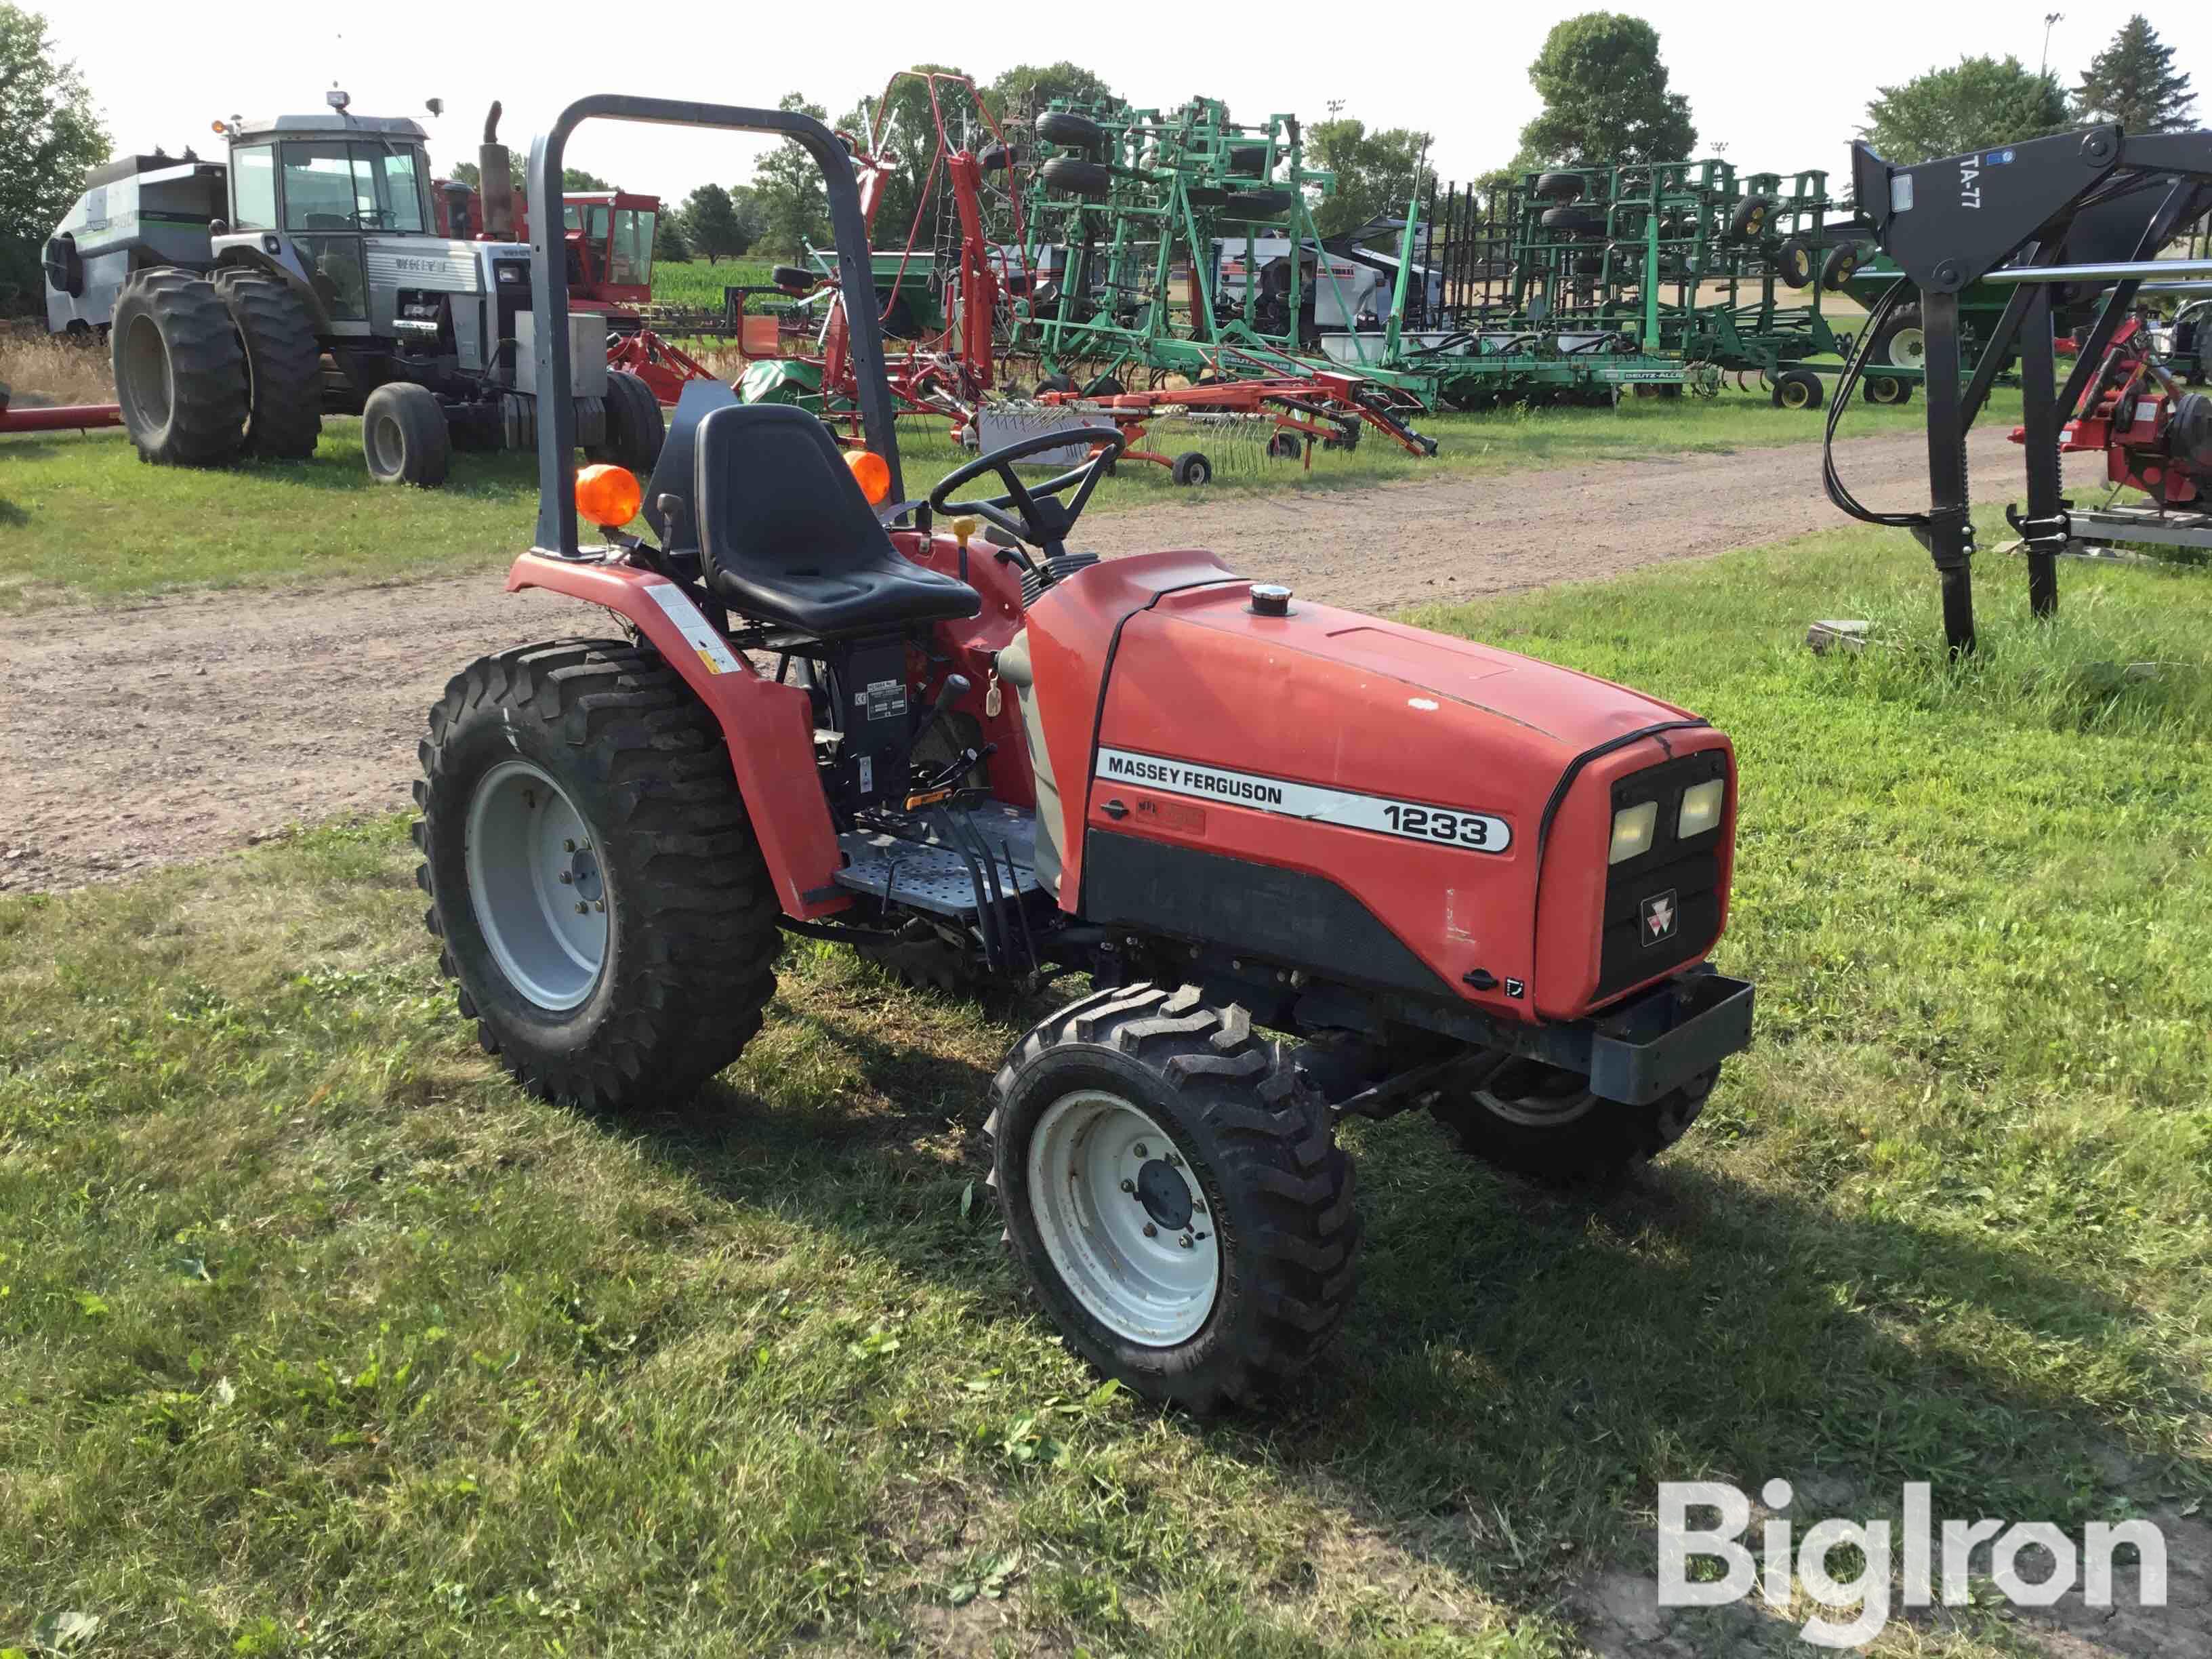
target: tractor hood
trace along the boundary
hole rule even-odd
[[[1733,826],[1733,764],[1726,738],[1685,708],[1597,678],[1490,647],[1295,598],[1276,616],[1206,555],[1161,554],[1107,562],[1045,596],[1029,615],[1030,649],[1069,830],[1061,904],[1104,923],[1158,912],[1187,918],[1191,938],[1238,944],[1279,962],[1335,962],[1352,981],[1426,998],[1472,1000],[1514,1019],[1575,1017],[1702,956],[1723,925],[1732,826],[1673,860],[1673,830],[1660,832],[1650,860],[1607,861],[1617,801],[1649,795],[1672,813],[1692,783],[1723,777]],[[1646,876],[1685,915],[1662,950],[1636,950],[1632,914]],[[1096,704],[1079,689],[1103,668],[1104,688]]]

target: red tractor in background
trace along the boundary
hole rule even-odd
[[[416,791],[428,923],[483,1044],[531,1091],[594,1109],[679,1105],[738,1056],[763,1022],[785,935],[846,943],[910,980],[1033,993],[1071,973],[1091,986],[1018,1042],[994,1077],[986,1130],[1007,1243],[1076,1352],[1145,1395],[1200,1409],[1266,1393],[1313,1359],[1352,1297],[1360,1231],[1337,1120],[1430,1108],[1477,1154],[1552,1177],[1614,1170],[1680,1138],[1751,1030],[1753,988],[1709,967],[1727,918],[1738,801],[1729,739],[1685,708],[1530,659],[1306,600],[1189,550],[1100,561],[1067,544],[1122,437],[1103,427],[1085,465],[1029,483],[1016,463],[1068,437],[1044,434],[978,455],[907,500],[875,307],[851,313],[854,391],[870,448],[844,453],[814,415],[702,382],[686,388],[649,485],[610,465],[573,474],[567,330],[537,331],[541,501],[536,541],[507,579],[604,606],[610,628],[487,656],[459,673],[430,716]],[[532,179],[547,195],[573,128],[598,117],[770,133],[795,140],[823,171],[845,292],[866,291],[871,256],[848,153],[822,124],[794,113],[602,95],[571,106],[532,149]],[[564,308],[562,262],[538,248],[532,273],[538,315]],[[607,539],[579,545],[579,512]]]

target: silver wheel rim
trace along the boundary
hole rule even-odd
[[[1577,1074],[1565,1072],[1547,1073],[1543,1081],[1558,1086],[1549,1088],[1540,1086],[1510,1095],[1486,1088],[1477,1091],[1475,1098],[1481,1106],[1501,1120],[1527,1127],[1552,1128],[1571,1123],[1588,1115],[1595,1108],[1597,1098]]]
[[[545,771],[526,759],[505,760],[483,776],[471,797],[467,820],[465,864],[471,908],[494,959],[514,988],[535,1005],[555,1012],[577,1007],[592,994],[605,962],[611,917],[593,836],[586,822]]]
[[[173,404],[173,369],[169,350],[157,323],[151,316],[143,313],[132,318],[122,358],[128,367],[128,385],[125,393],[142,424],[148,429],[158,429],[168,422]]]
[[[369,421],[368,430],[372,459],[380,472],[396,475],[402,470],[404,459],[404,441],[397,420],[387,415],[381,415]]]
[[[1063,1283],[1090,1315],[1118,1336],[1146,1346],[1170,1347],[1188,1340],[1206,1324],[1218,1295],[1222,1257],[1217,1228],[1182,1151],[1152,1117],[1123,1097],[1103,1091],[1085,1090],[1063,1097],[1046,1110],[1030,1139],[1026,1175],[1031,1206],[1043,1248]]]
[[[1891,337],[1887,350],[1888,360],[1891,367],[1917,368],[1923,366],[1925,352],[1923,329],[1909,327],[1898,329]]]

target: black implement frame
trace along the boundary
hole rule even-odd
[[[1889,164],[1863,142],[1851,147],[1856,203],[1903,275],[1874,313],[1831,408],[1825,473],[1829,497],[1854,518],[1910,529],[1929,550],[1941,581],[1946,641],[1955,656],[1975,649],[1971,562],[1975,550],[1965,438],[2018,339],[2021,349],[2027,489],[2025,509],[2008,507],[2008,518],[2026,544],[2032,612],[2048,617],[2057,609],[2056,560],[2072,539],[2060,472],[2060,431],[2135,301],[2142,275],[2122,275],[2112,281],[2062,392],[2055,385],[2053,278],[2012,279],[2013,291],[1971,382],[1960,385],[1960,293],[2004,267],[2062,273],[2061,252],[2078,216],[2136,196],[2159,198],[2139,218],[2130,264],[2149,261],[2179,230],[2212,209],[2212,131],[2134,135],[2110,124],[1905,167]],[[1868,359],[1879,321],[1916,285],[1919,292],[1925,342],[1926,422],[1931,506],[1925,513],[1877,513],[1863,507],[1840,483],[1832,457],[1837,421]],[[2106,285],[2088,276],[2084,273],[2089,293]]]
[[[575,441],[565,261],[558,209],[566,142],[577,125],[595,118],[773,134],[796,142],[811,155],[823,175],[841,281],[846,293],[872,293],[872,257],[848,149],[822,121],[795,112],[623,94],[593,94],[570,103],[532,144],[528,164],[540,496],[534,551],[574,559],[578,552],[573,466]],[[903,501],[902,479],[878,321],[872,306],[847,307],[850,347],[866,443],[890,468],[890,501]]]

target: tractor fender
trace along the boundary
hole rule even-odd
[[[246,267],[263,270],[284,281],[305,305],[318,335],[331,334],[333,322],[323,301],[315,289],[298,252],[289,238],[266,231],[237,233],[214,239],[213,246],[216,268]]]
[[[715,632],[681,586],[656,573],[611,563],[569,562],[526,552],[515,560],[506,583],[508,592],[539,587],[598,605],[623,617],[678,671],[722,727],[734,775],[784,913],[795,919],[813,919],[848,908],[851,896],[832,880],[843,859],[815,769],[812,702],[805,690],[766,680]]]

